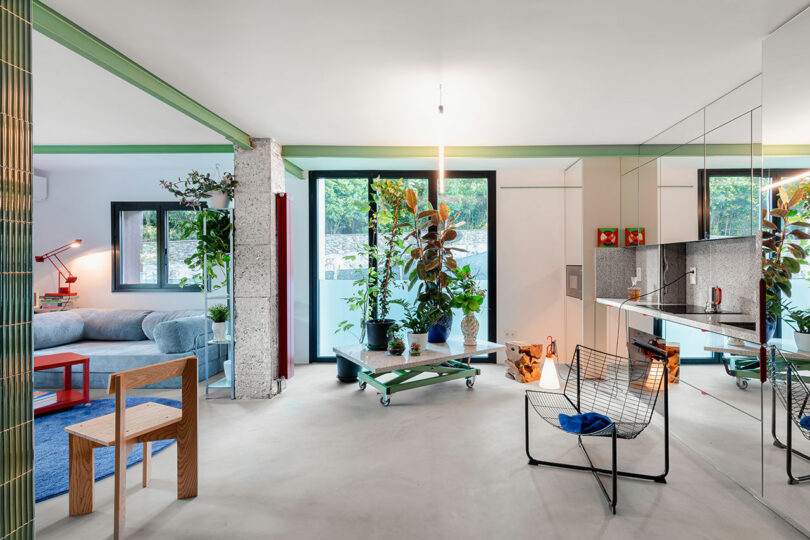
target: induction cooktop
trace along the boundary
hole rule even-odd
[[[646,307],[668,313],[677,314],[707,314],[704,306],[681,304],[642,304]],[[722,309],[722,306],[716,314],[737,314],[740,312],[727,311]]]

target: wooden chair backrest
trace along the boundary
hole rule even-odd
[[[125,438],[125,414],[126,390],[136,388],[180,376],[181,380],[181,395],[182,419],[179,425],[180,429],[185,429],[189,422],[193,422],[196,427],[197,408],[198,361],[197,356],[189,356],[152,365],[115,373],[110,375],[108,391],[116,396],[116,445],[120,445]]]

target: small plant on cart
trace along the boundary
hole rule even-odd
[[[412,343],[410,346],[410,356],[420,356],[421,354],[421,347],[419,343]]]
[[[395,324],[390,328],[388,334],[389,338],[388,343],[388,350],[389,354],[397,356],[402,355],[405,350],[405,345],[403,340],[399,334],[400,329],[399,325]]]

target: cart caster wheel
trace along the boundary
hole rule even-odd
[[[472,389],[475,383],[475,376],[466,379],[466,386],[471,389]]]
[[[738,378],[736,382],[737,387],[742,390],[746,390],[748,388],[749,384],[747,380]]]
[[[390,396],[382,395],[380,399],[382,406],[387,407],[390,405]]]
[[[361,391],[366,389],[367,383],[362,381],[360,382],[359,383],[359,388]]]

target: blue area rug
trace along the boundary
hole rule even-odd
[[[64,428],[71,425],[109,414],[115,412],[115,399],[105,399],[92,401],[90,406],[81,406],[36,417],[34,423],[34,453],[35,497],[37,502],[68,492],[69,486],[69,446],[68,435]],[[114,474],[114,461],[115,447],[103,447],[94,449],[95,463],[95,477],[96,481]],[[131,407],[150,402],[181,408],[181,404],[178,400],[144,397],[134,397],[126,399],[126,406]],[[143,444],[137,444],[127,459],[127,467],[142,462]],[[152,454],[159,452],[175,442],[174,440],[152,442]]]

